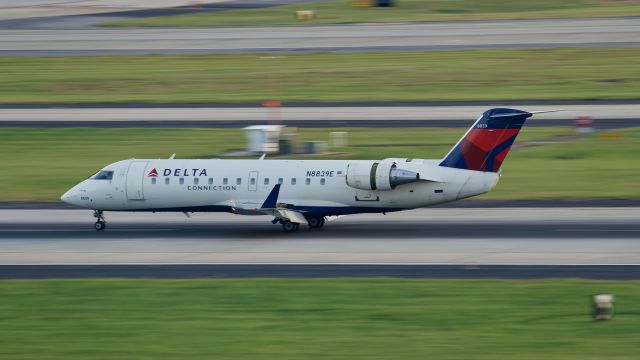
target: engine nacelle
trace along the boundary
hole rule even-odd
[[[411,171],[397,168],[396,163],[391,161],[373,161],[371,162],[354,162],[349,164],[347,169],[346,178],[347,185],[354,188],[364,190],[391,190],[400,185],[417,182],[421,179],[418,173]]]

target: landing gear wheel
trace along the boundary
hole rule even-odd
[[[308,224],[310,228],[314,229],[318,229],[323,227],[325,221],[324,217],[319,217],[321,218],[312,218],[308,219]]]
[[[289,233],[298,231],[299,225],[298,223],[294,223],[290,221],[286,220],[287,221],[282,222],[282,227],[284,231]]]
[[[96,230],[97,231],[101,231],[105,229],[106,225],[107,224],[103,221],[96,221],[94,225],[94,227]]]
[[[101,210],[94,210],[94,214],[93,216],[98,220],[94,223],[94,227],[96,231],[100,231],[104,230],[106,226],[106,222],[103,215],[103,211]]]

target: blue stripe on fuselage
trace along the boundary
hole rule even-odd
[[[296,210],[308,215],[321,216],[344,215],[363,213],[373,213],[392,212],[406,210],[405,208],[366,207],[358,207],[346,206],[342,207],[338,206],[294,206],[288,209]],[[141,209],[119,210],[111,210],[114,211],[148,212],[223,212],[234,213],[232,206],[222,206],[214,205],[212,206],[202,206],[180,207]]]

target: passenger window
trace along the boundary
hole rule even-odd
[[[282,185],[283,183],[283,178],[278,178],[278,184]]]
[[[213,178],[208,178],[208,184],[211,185],[213,184]]]
[[[199,178],[194,178],[193,180],[193,184],[196,185],[200,184],[199,183]]]
[[[228,183],[228,178],[224,178],[223,181],[223,185],[227,185]]]
[[[320,185],[325,185],[325,181],[326,182],[325,178],[321,178],[320,181]]]
[[[154,184],[155,185],[157,180],[155,179],[157,178],[153,177],[151,179],[151,184]]]
[[[184,178],[179,178],[179,184],[184,184]]]
[[[306,178],[305,183],[306,185],[310,185],[311,181],[311,179],[310,178]]]
[[[250,178],[250,183],[251,185],[255,185],[256,183],[256,178]]]
[[[269,178],[265,178],[264,181],[264,185],[269,185]]]
[[[168,178],[165,178],[165,184],[168,184],[166,185],[170,184],[170,178],[166,177]]]
[[[239,185],[241,184],[242,180],[241,178],[237,178],[236,180],[236,184]]]
[[[113,176],[113,171],[103,171],[105,170],[98,172],[93,178],[93,179],[98,180],[112,180]]]
[[[297,182],[296,178],[292,178],[291,181],[291,185],[296,185],[296,180]]]

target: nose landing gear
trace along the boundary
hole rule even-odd
[[[100,231],[104,230],[106,226],[106,222],[102,210],[94,210],[94,214],[93,216],[98,220],[94,223],[94,227],[96,231]]]

